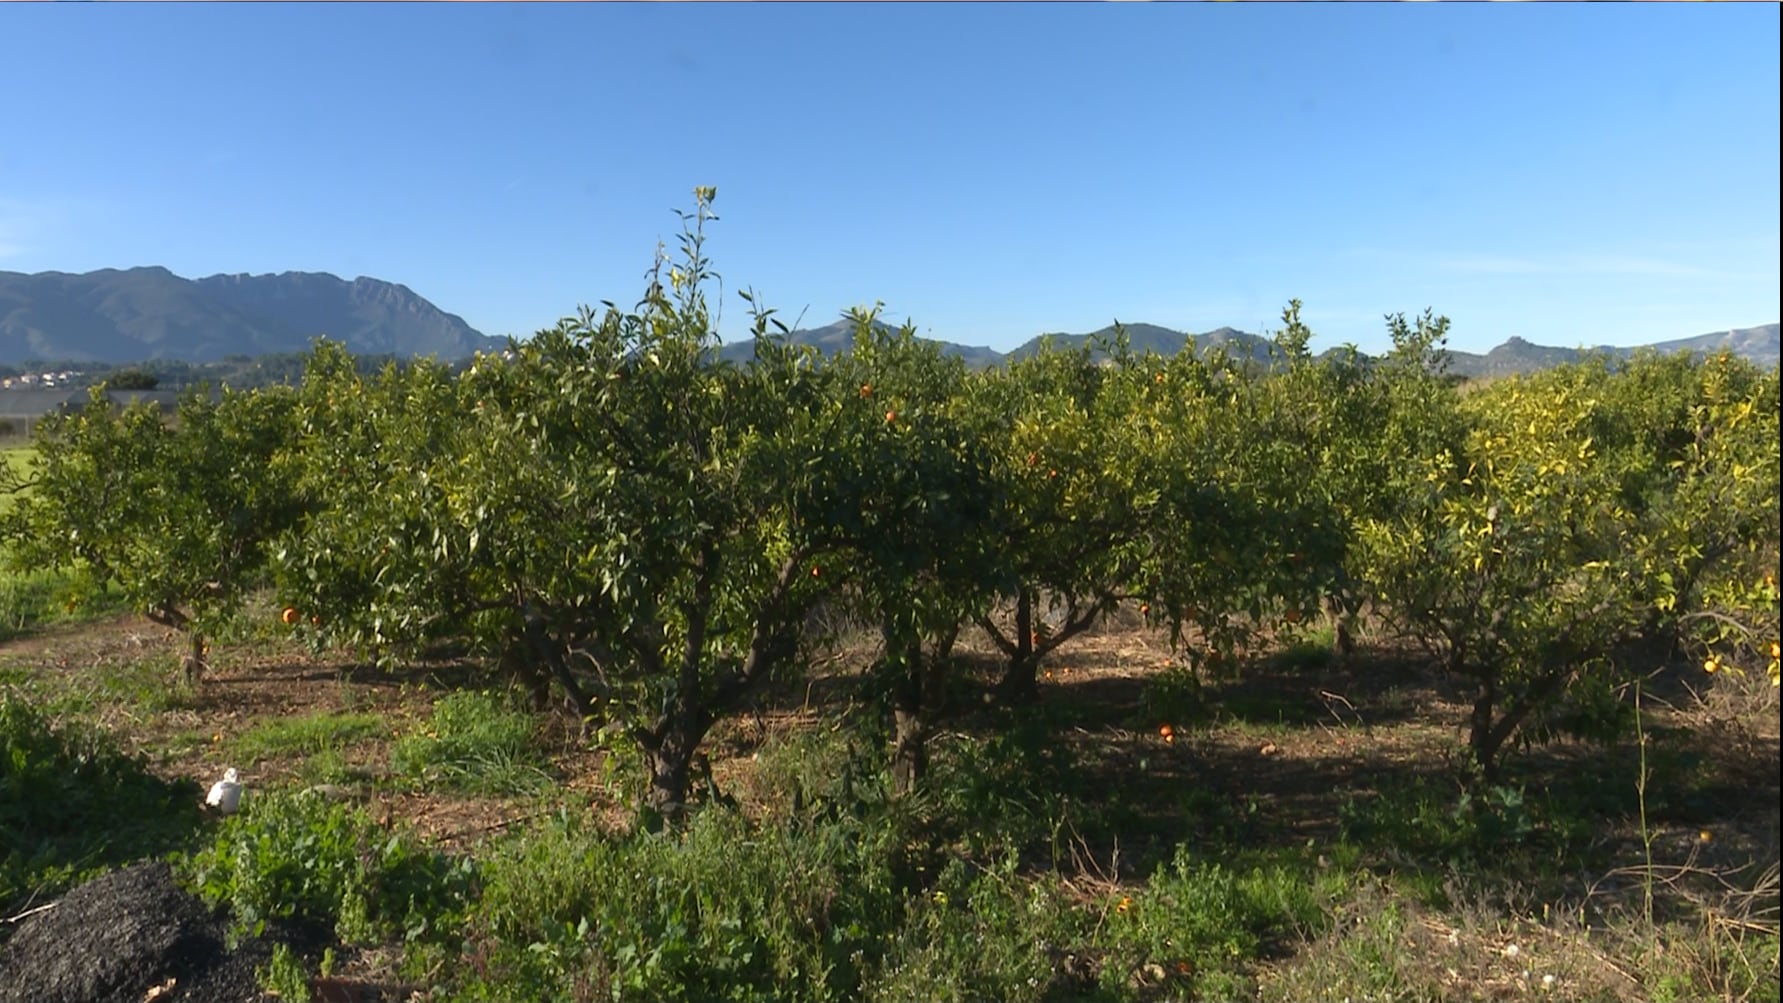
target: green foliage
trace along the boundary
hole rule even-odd
[[[350,944],[376,944],[396,938],[414,941],[439,941],[450,937],[470,877],[465,867],[427,851],[409,837],[380,829],[363,810],[333,803],[316,794],[267,791],[244,798],[242,811],[224,820],[209,843],[185,860],[183,868],[196,892],[210,904],[227,907],[236,931],[258,935],[269,920],[292,920],[322,925]]]
[[[1637,640],[1692,626],[1710,650],[1736,636],[1754,655],[1775,637],[1774,604],[1765,623],[1765,603],[1718,594],[1711,585],[1729,572],[1750,588],[1761,587],[1762,561],[1775,562],[1777,475],[1776,377],[1725,358],[1703,362],[1645,359],[1613,371],[1601,360],[1500,382],[1462,397],[1428,385],[1414,371],[1392,424],[1461,430],[1427,442],[1433,448],[1407,456],[1388,497],[1394,503],[1357,515],[1357,541],[1371,595],[1409,633],[1429,646],[1446,668],[1477,687],[1469,745],[1490,780],[1500,749],[1531,716],[1547,713],[1581,677],[1612,686]]]
[[[587,715],[622,730],[648,761],[651,803],[663,808],[684,802],[690,763],[709,726],[752,686],[791,663],[800,613],[813,587],[806,572],[824,525],[799,518],[794,506],[821,468],[809,462],[822,435],[818,376],[809,359],[766,336],[767,314],[758,317],[756,356],[741,367],[719,362],[701,284],[711,277],[701,247],[713,193],[702,188],[682,236],[682,263],[658,261],[650,290],[634,312],[587,310],[513,348],[510,357],[485,357],[458,377],[422,366],[365,381],[350,373],[340,349],[322,345],[306,371],[301,421],[307,449],[303,489],[320,510],[280,551],[283,587],[296,606],[319,611],[322,637],[389,652],[466,630],[508,664],[551,680]]]
[[[124,754],[107,734],[87,727],[52,721],[9,687],[0,691],[0,853],[0,911],[25,897],[51,895],[105,867],[181,846],[199,824],[199,792],[192,783],[170,783],[152,775],[140,759]]]
[[[35,450],[28,446],[0,448],[0,515],[12,507],[16,498],[26,493],[29,489],[28,483]],[[5,433],[5,429],[0,429],[0,433]]]
[[[256,972],[262,988],[269,994],[294,1003],[310,1003],[312,998],[308,973],[302,963],[285,943],[275,943],[267,967]]]
[[[161,380],[154,373],[138,368],[125,368],[114,370],[106,376],[101,386],[108,390],[135,391],[155,390]]]
[[[140,720],[172,710],[192,707],[194,694],[192,686],[178,671],[177,659],[166,654],[123,661],[108,661],[95,666],[90,678],[95,684],[95,697],[109,706],[125,710],[132,718]]]
[[[1338,812],[1344,840],[1389,862],[1402,863],[1422,871],[1439,864],[1469,873],[1506,866],[1509,860],[1521,861],[1533,874],[1570,855],[1576,857],[1590,837],[1602,805],[1577,803],[1576,795],[1528,795],[1520,786],[1478,785],[1457,791],[1452,782],[1420,781],[1349,798]]]
[[[341,747],[371,738],[384,732],[387,726],[379,715],[368,713],[340,713],[319,712],[299,717],[266,719],[232,739],[230,745],[233,758],[238,762],[250,765],[272,758],[287,756],[311,757],[339,751]]]
[[[1175,858],[1156,873],[1137,894],[1123,895],[1107,905],[1108,913],[1097,941],[1108,953],[1102,971],[1103,986],[1113,988],[1126,984],[1173,985],[1193,998],[1232,998],[1251,995],[1255,988],[1246,971],[1267,945],[1320,933],[1328,922],[1330,905],[1344,892],[1347,878],[1274,864],[1241,871],[1197,860],[1185,847],[1178,847]]]
[[[115,614],[126,607],[122,593],[114,588],[96,588],[90,576],[69,570],[12,571],[5,568],[5,555],[0,552],[0,641],[31,633],[50,625],[83,621]]]
[[[1388,318],[1394,352],[1376,361],[1349,351],[1314,358],[1298,300],[1289,303],[1265,364],[1216,351],[1134,355],[1119,325],[1105,343],[1041,351],[983,373],[858,309],[852,351],[829,360],[785,344],[784,327],[747,292],[755,334],[747,362],[724,362],[705,292],[717,278],[704,249],[716,192],[699,188],[671,258],[659,248],[644,294],[629,310],[606,301],[460,371],[427,362],[371,369],[335,344],[318,342],[297,388],[186,397],[175,420],[101,401],[43,425],[29,472],[0,474],[0,531],[9,561],[108,582],[160,620],[214,635],[272,563],[297,636],[397,663],[442,640],[466,645],[542,702],[554,686],[606,746],[643,760],[642,802],[653,818],[681,813],[707,733],[768,680],[800,672],[819,605],[876,627],[884,644],[867,688],[883,713],[868,741],[891,739],[894,793],[916,792],[948,701],[966,684],[952,650],[963,623],[982,626],[1004,658],[1004,694],[1031,697],[1040,660],[1122,603],[1136,603],[1199,673],[1237,672],[1261,639],[1302,638],[1279,659],[1315,668],[1349,650],[1363,613],[1412,639],[1473,695],[1468,778],[1495,786],[1503,750],[1562,733],[1612,739],[1627,721],[1620,685],[1678,643],[1709,672],[1777,673],[1778,376],[1728,357],[1597,359],[1470,389],[1446,377],[1446,317]],[[528,789],[537,774],[493,735],[450,740],[415,734],[398,749],[399,769],[411,778]],[[1143,714],[1181,725],[1201,710],[1186,678],[1166,675],[1147,687]],[[42,620],[42,598],[32,584],[6,623]],[[1330,609],[1330,631],[1300,627]]]
[[[116,581],[131,604],[166,625],[206,633],[237,611],[246,592],[262,582],[268,541],[298,517],[286,458],[293,398],[289,393],[224,393],[217,399],[200,389],[184,396],[171,423],[145,403],[118,410],[97,387],[83,409],[45,419],[36,426],[32,489],[0,517],[0,541],[15,568],[67,568],[90,577],[95,589]],[[195,643],[194,660],[202,656],[202,645]]]
[[[1163,725],[1185,730],[1190,726],[1209,717],[1208,701],[1197,673],[1186,665],[1173,664],[1147,677],[1140,698],[1140,720],[1136,723],[1140,731],[1149,732]]]
[[[978,450],[986,454],[1003,502],[993,532],[995,543],[981,562],[999,597],[1016,604],[1012,623],[977,608],[973,615],[1009,661],[1002,687],[1011,695],[1032,696],[1037,661],[1113,609],[1137,575],[1147,539],[1145,528],[1155,520],[1161,501],[1157,487],[1142,476],[1153,467],[1144,454],[1153,446],[1130,433],[1128,422],[1135,405],[1136,366],[1123,340],[1116,340],[1106,366],[1096,360],[1103,347],[1088,340],[1075,349],[1058,349],[1048,340],[1034,354],[976,375],[958,392]]]
[[[885,835],[843,821],[814,829],[757,828],[727,812],[697,813],[685,831],[666,835],[608,836],[571,821],[556,821],[505,844],[483,862],[481,895],[466,925],[465,956],[450,998],[470,1000],[837,1000],[858,998],[855,988],[883,949],[879,934],[895,924],[899,906]]]
[[[397,775],[426,786],[440,786],[470,793],[493,794],[529,794],[541,791],[551,782],[538,749],[535,721],[500,693],[467,691],[447,694],[437,700],[428,719],[413,733],[398,740],[392,751],[392,767]]]
[[[892,936],[883,962],[857,998],[888,1003],[904,1000],[971,1001],[980,1000],[1025,1001],[1096,998],[1087,960],[1092,914],[1073,907],[1068,891],[1057,881],[1020,875],[1011,856],[983,870],[956,860],[943,869],[932,887],[908,903],[906,919]]]

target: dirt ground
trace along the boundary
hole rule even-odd
[[[1172,842],[1201,835],[1273,845],[1311,845],[1337,836],[1344,801],[1412,782],[1448,783],[1465,727],[1468,695],[1431,673],[1414,652],[1379,643],[1349,665],[1257,652],[1231,680],[1206,679],[1188,701],[1160,701],[1160,679],[1185,677],[1163,634],[1118,615],[1110,626],[1075,639],[1044,662],[1040,698],[1069,708],[1070,724],[1060,733],[1081,765],[1129,806],[1157,804],[1160,820],[1148,835],[1111,845],[1082,844],[1082,865],[1099,881],[1140,880]],[[388,672],[347,660],[313,657],[286,638],[265,635],[215,648],[210,675],[194,690],[162,694],[151,711],[125,698],[100,702],[94,714],[165,777],[195,780],[202,790],[228,766],[239,766],[250,789],[303,782],[303,756],[276,756],[251,765],[231,761],[231,744],[263,721],[323,713],[376,713],[390,728],[342,750],[349,767],[365,777],[352,791],[380,820],[401,821],[445,849],[461,850],[564,807],[618,821],[628,816],[607,778],[605,761],[561,721],[546,728],[557,788],[546,798],[514,799],[407,790],[375,782],[388,769],[392,742],[426,716],[437,693],[488,679],[473,664],[449,659]],[[21,925],[0,956],[0,988],[32,972],[34,992],[0,989],[0,1001],[147,1000],[155,986],[181,979],[179,1000],[244,999],[264,943],[225,953],[213,922],[169,883],[165,868],[145,864],[93,882]],[[1648,705],[1655,737],[1698,759],[1693,797],[1656,802],[1651,822],[1658,845],[1698,861],[1775,858],[1779,779],[1773,703],[1770,730],[1704,716],[1707,705],[1674,688]],[[772,737],[832,719],[873,650],[865,637],[822,658],[812,680],[764,694],[754,707],[721,723],[707,745],[716,784],[747,798],[755,751]],[[177,666],[178,640],[138,617],[117,617],[0,644],[0,668],[76,690],[115,667],[157,658]],[[1620,754],[1567,741],[1528,752],[1530,783],[1632,782]],[[996,671],[986,640],[966,634],[958,650],[969,676],[944,719],[937,747],[988,722],[975,685]],[[1188,795],[1222,805],[1239,829],[1199,835],[1164,817]],[[1639,836],[1627,819],[1604,819],[1601,840],[1632,853]],[[344,966],[348,977],[377,976],[380,960],[367,956]],[[198,995],[211,981],[237,995]]]

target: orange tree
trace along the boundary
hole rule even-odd
[[[1368,360],[1350,346],[1314,358],[1308,348],[1313,333],[1300,319],[1301,301],[1293,300],[1283,312],[1284,328],[1275,335],[1270,371],[1263,379],[1252,432],[1269,443],[1263,458],[1283,492],[1286,559],[1272,562],[1269,591],[1281,602],[1283,618],[1295,623],[1325,604],[1333,615],[1333,641],[1341,655],[1353,651],[1352,627],[1360,612],[1360,595],[1352,568],[1351,526],[1356,513],[1377,511],[1392,503],[1393,469],[1430,448],[1418,439],[1438,429],[1393,425],[1390,391],[1440,388],[1440,383],[1422,370],[1429,359],[1422,348],[1440,346],[1447,322],[1427,315],[1412,325],[1401,316],[1388,319],[1402,349],[1382,360]],[[1409,388],[1399,374],[1416,374]]]
[[[800,511],[823,465],[825,374],[810,359],[767,336],[767,314],[757,316],[755,356],[744,366],[719,361],[702,286],[710,271],[701,249],[713,192],[702,188],[682,233],[683,259],[656,263],[649,289],[635,309],[586,310],[512,348],[512,358],[482,360],[454,381],[429,374],[421,385],[394,383],[381,396],[385,406],[337,416],[347,426],[373,418],[358,441],[342,438],[334,458],[313,463],[319,492],[359,455],[410,470],[368,469],[330,508],[365,508],[316,518],[287,551],[286,581],[308,591],[347,640],[405,645],[465,631],[547,671],[587,718],[593,718],[640,753],[647,771],[646,808],[672,814],[685,802],[692,762],[708,729],[755,685],[793,660],[803,608],[821,590],[808,571],[827,546],[829,527]]]
[[[936,344],[917,339],[911,327],[892,332],[876,322],[873,312],[856,310],[854,347],[827,367],[838,393],[829,403],[821,475],[806,481],[805,517],[827,528],[828,542],[839,548],[835,584],[863,617],[879,626],[884,653],[873,669],[889,700],[893,727],[891,760],[894,792],[908,793],[922,781],[943,672],[960,625],[985,604],[995,587],[1005,506],[973,427],[963,414],[971,380],[960,360],[944,356]]]
[[[205,636],[239,609],[246,592],[264,582],[268,542],[303,515],[291,489],[295,471],[288,458],[294,397],[281,389],[213,394],[203,387],[183,395],[171,422],[148,403],[119,409],[96,387],[84,408],[40,421],[36,431],[36,458],[29,476],[32,487],[0,521],[11,560],[24,567],[68,567],[85,576],[93,589],[115,582],[132,604],[156,622],[189,634],[186,673],[195,679],[204,667]]]
[[[1647,606],[1643,634],[1682,642],[1709,671],[1764,667],[1776,682],[1779,457],[1778,374],[1724,354],[1699,361],[1686,355],[1637,357],[1607,380],[1609,395],[1624,416],[1627,434],[1616,446],[1622,494],[1635,519],[1625,543],[1625,573],[1629,587]]]
[[[1146,600],[1151,618],[1169,624],[1174,642],[1184,643],[1192,626],[1209,668],[1229,665],[1234,649],[1285,598],[1307,591],[1309,554],[1314,548],[1319,520],[1308,507],[1307,468],[1299,446],[1276,425],[1292,418],[1281,411],[1285,403],[1261,366],[1218,350],[1202,355],[1190,349],[1166,360],[1153,357],[1112,371],[1129,400],[1121,433],[1134,445],[1126,458],[1137,494],[1151,504],[1130,550],[1138,559],[1132,589]]]
[[[1012,615],[999,618],[989,606],[974,612],[974,618],[1007,660],[997,689],[1007,698],[1028,699],[1036,692],[1036,668],[1043,657],[1089,627],[1124,598],[1142,560],[1138,548],[1160,498],[1156,490],[1140,481],[1149,445],[1132,436],[1126,421],[1139,383],[1128,371],[1137,365],[1118,333],[1113,344],[1059,348],[1047,341],[1034,354],[975,376],[965,396],[967,416],[1005,500],[990,558],[998,598],[1010,604]],[[1107,352],[1106,361],[1096,359],[1097,349]]]
[[[365,373],[341,344],[320,340],[305,361],[295,425],[301,474],[296,487],[311,515],[281,540],[274,553],[281,594],[300,614],[300,627],[315,643],[332,642],[392,658],[435,638],[473,633],[488,600],[479,590],[477,555],[443,516],[453,478],[460,475],[470,430],[460,386],[446,367],[426,360]]]
[[[1528,721],[1566,694],[1580,679],[1611,680],[1630,655],[1629,644],[1658,622],[1652,611],[1693,606],[1691,582],[1757,534],[1775,540],[1775,420],[1770,418],[1768,478],[1751,469],[1744,484],[1735,476],[1728,450],[1752,463],[1767,455],[1750,447],[1766,437],[1756,400],[1732,394],[1720,412],[1701,403],[1688,363],[1616,373],[1601,360],[1499,382],[1463,395],[1432,391],[1427,377],[1406,372],[1397,391],[1398,424],[1464,431],[1457,442],[1414,456],[1393,483],[1393,503],[1359,517],[1359,533],[1373,595],[1407,632],[1428,644],[1447,670],[1472,682],[1475,692],[1468,739],[1474,758],[1487,780],[1496,778],[1502,746]],[[1748,445],[1734,444],[1742,415],[1752,421]]]

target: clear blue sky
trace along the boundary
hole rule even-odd
[[[933,337],[1006,349],[1042,331],[1092,331],[1116,318],[1194,330],[1274,327],[1288,298],[1303,298],[1320,347],[1345,341],[1380,349],[1383,313],[1431,308],[1454,319],[1452,347],[1480,351],[1514,334],[1542,344],[1636,344],[1779,319],[1779,8],[1776,4],[1394,5],[219,5],[0,4],[0,269],[26,272],[161,264],[184,276],[308,269],[400,281],[488,334],[529,334],[588,302],[636,302],[657,239],[671,240],[696,184],[720,191],[709,250],[725,280],[724,334],[743,333],[742,285],[810,327],[876,299]]]

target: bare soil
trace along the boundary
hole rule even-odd
[[[1060,710],[1059,741],[1066,744],[1100,800],[1087,811],[1124,811],[1134,830],[1087,832],[1076,847],[1080,879],[1100,885],[1142,879],[1173,844],[1202,839],[1241,840],[1248,845],[1318,846],[1337,837],[1344,804],[1411,783],[1451,784],[1466,722],[1468,696],[1412,651],[1379,641],[1348,662],[1290,659],[1278,649],[1253,652],[1227,680],[1203,677],[1188,720],[1167,720],[1156,697],[1167,670],[1184,664],[1165,636],[1128,617],[1078,638],[1045,660],[1039,698]],[[501,685],[472,662],[446,659],[389,672],[341,657],[313,657],[296,644],[272,635],[216,647],[204,682],[151,714],[119,702],[97,715],[162,775],[208,783],[229,766],[241,767],[249,789],[300,782],[302,756],[272,758],[250,766],[230,761],[231,742],[264,721],[321,713],[375,713],[390,727],[344,750],[346,760],[370,779],[357,792],[382,821],[406,824],[443,847],[461,850],[557,810],[587,811],[618,825],[629,814],[609,776],[609,763],[561,720],[543,727],[559,787],[547,799],[484,798],[382,785],[393,741],[427,715],[436,695],[466,684]],[[0,954],[0,1001],[140,1000],[167,979],[194,979],[180,1000],[224,999],[193,995],[204,971],[232,972],[259,947],[223,953],[212,922],[166,884],[165,868],[134,867],[75,890],[54,909],[25,922]],[[1690,692],[1697,679],[1683,682],[1649,703],[1651,755],[1672,766],[1668,788],[1649,792],[1649,821],[1656,859],[1706,868],[1777,859],[1779,767],[1774,696],[1768,714],[1733,713]],[[720,723],[708,743],[713,778],[748,804],[756,751],[776,736],[826,724],[859,697],[859,672],[876,654],[864,639],[822,658],[813,678],[763,693],[753,707]],[[108,667],[157,657],[166,662],[173,687],[179,640],[140,618],[119,617],[0,644],[0,670],[25,670],[43,684],[76,687]],[[1516,777],[1533,794],[1635,786],[1639,771],[1631,743],[1607,747],[1560,741],[1519,755]],[[935,746],[988,730],[998,712],[980,701],[997,668],[989,643],[968,633],[959,644],[963,673]],[[1633,864],[1642,858],[1639,820],[1629,811],[1602,817],[1596,843],[1604,859]],[[1599,867],[1539,893],[1579,901],[1618,892],[1615,877]],[[52,972],[57,961],[75,965],[67,985],[114,987],[99,990],[17,989],[20,973]],[[1207,831],[1209,813],[1184,812],[1185,799],[1221,808],[1218,831]],[[347,974],[367,974],[377,961],[347,963]]]

